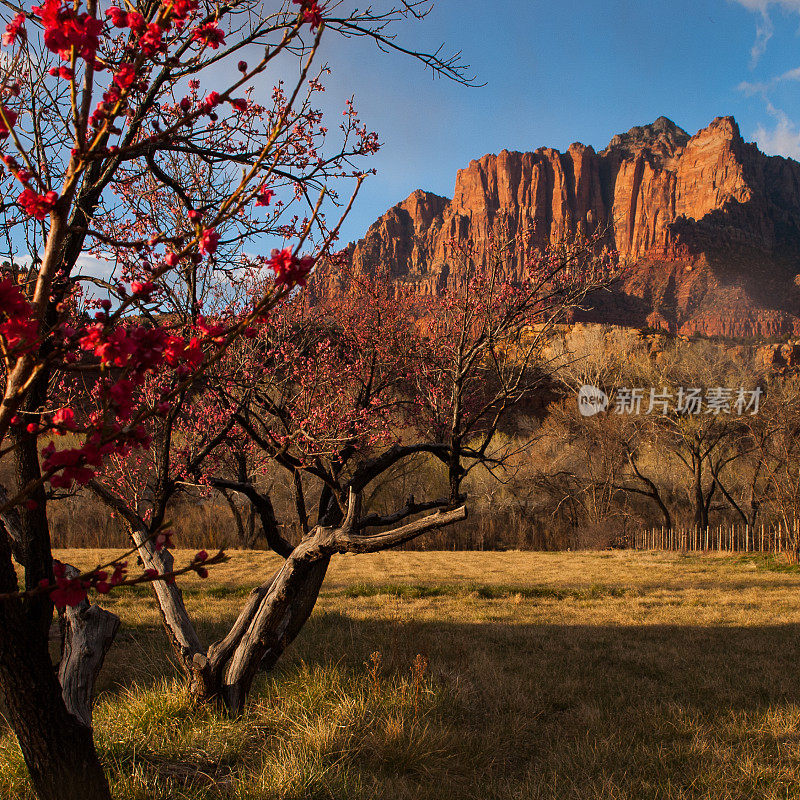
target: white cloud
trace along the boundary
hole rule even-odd
[[[761,20],[756,27],[756,40],[751,49],[751,61],[750,59],[751,68],[756,66],[760,58],[766,50],[768,42],[772,38],[774,31],[773,25],[767,9],[761,10]]]
[[[770,6],[778,6],[790,12],[800,13],[800,0],[731,0],[751,11],[765,12]]]
[[[760,124],[755,131],[754,137],[761,150],[770,155],[778,155],[791,158],[800,161],[800,127],[789,119],[785,112],[769,104],[768,110],[775,120],[775,125],[770,129]]]
[[[782,74],[777,80],[779,82],[790,80],[793,81],[800,81],[800,67],[797,67]]]
[[[767,82],[753,82],[743,81],[736,88],[749,97],[759,94],[765,96],[768,91],[784,81],[800,81],[800,66],[787,71],[782,74],[771,79]]]
[[[800,14],[800,0],[730,0],[759,15],[759,19],[756,25],[756,39],[751,49],[751,68],[755,67],[766,49],[768,44],[774,33],[774,26],[770,14],[770,6],[777,6],[790,13]]]
[[[102,281],[112,281],[116,264],[113,256],[106,257],[87,254],[81,254],[77,260],[75,273],[84,276],[83,287],[87,296],[95,298],[103,298],[108,296],[108,291],[102,286]],[[92,279],[101,282],[96,284]]]
[[[103,279],[109,279],[112,275],[115,266],[115,262],[112,256],[106,257],[87,254],[81,254],[78,258],[76,263],[79,270],[82,274]]]
[[[800,161],[800,126],[789,118],[784,111],[775,107],[769,100],[768,93],[782,83],[792,81],[800,81],[800,67],[796,67],[766,81],[755,82],[743,81],[736,88],[749,97],[759,95],[765,102],[767,111],[774,121],[773,125],[759,124],[753,136],[761,150],[770,155],[779,155]],[[800,0],[729,0],[758,15],[756,27],[756,40],[751,50],[751,68],[755,67],[773,35],[774,28],[770,14],[770,8],[779,8],[788,13],[800,15]]]
[[[743,81],[736,87],[739,91],[743,92],[746,96],[751,97],[755,95],[765,95],[768,90],[774,85],[773,81],[768,83],[760,82],[753,82]]]

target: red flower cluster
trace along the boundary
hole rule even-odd
[[[155,291],[156,287],[151,281],[133,281],[131,284],[131,291],[134,296],[139,297],[146,298]]]
[[[135,68],[129,64],[123,64],[117,71],[112,82],[107,91],[103,93],[102,98],[98,103],[89,119],[89,125],[93,127],[100,127],[106,118],[110,119],[119,108],[114,108],[120,100],[125,89],[135,86],[143,89],[146,85],[145,81],[135,84],[136,78]]]
[[[103,448],[94,447],[90,450],[82,448],[67,448],[57,451],[54,443],[52,442],[42,450],[45,470],[59,470],[60,474],[54,475],[49,479],[52,487],[70,489],[74,480],[79,485],[85,485],[95,475],[95,470],[90,467],[100,467],[104,456],[115,449],[113,444],[107,445]]]
[[[271,199],[275,196],[275,192],[273,190],[266,188],[263,185],[259,190],[258,194],[256,195],[257,199],[255,205],[258,206],[263,206],[265,207],[270,205]]]
[[[174,544],[172,540],[173,532],[168,530],[167,531],[163,531],[156,536],[154,543],[154,545],[157,552],[164,548],[169,549],[174,547]]]
[[[135,82],[137,77],[134,65],[125,63],[121,65],[113,77],[113,83],[115,84],[122,90],[129,88]]]
[[[177,28],[182,28],[190,14],[197,10],[198,6],[198,0],[173,0],[173,2],[167,4],[167,8],[172,12],[173,18]]]
[[[57,54],[64,60],[70,60],[73,47],[76,51],[78,56],[89,62],[94,62],[97,49],[99,45],[99,35],[102,30],[102,23],[86,12],[79,14],[72,8],[62,4],[62,0],[45,0],[44,6],[32,6],[32,12],[41,18],[44,28],[44,43],[49,50]]]
[[[151,23],[147,25],[146,32],[140,38],[138,44],[139,49],[146,55],[152,56],[164,47],[164,43],[162,39],[164,29],[157,23]]]
[[[201,549],[195,556],[192,563],[194,570],[200,578],[208,578],[208,571],[206,567],[202,566],[209,558],[207,551]]]
[[[2,111],[2,115],[0,115],[0,139],[6,138],[17,121],[18,114],[12,110],[1,104],[0,105],[0,110]]]
[[[171,9],[174,16],[176,18],[183,21],[192,13],[198,9],[198,0],[174,0],[171,4]]]
[[[83,486],[93,477],[97,468],[101,466],[105,457],[113,453],[125,457],[138,447],[145,448],[150,446],[151,438],[142,426],[138,425],[124,433],[119,425],[114,440],[103,443],[99,432],[92,433],[81,447],[56,450],[54,442],[50,442],[42,451],[44,469],[49,472],[54,471],[59,472],[49,478],[52,487],[70,489],[74,481]]]
[[[194,336],[188,341],[161,328],[129,327],[119,326],[108,332],[101,321],[86,327],[78,336],[78,343],[83,350],[91,352],[100,359],[103,366],[126,370],[126,376],[105,384],[100,390],[115,420],[126,421],[135,415],[134,393],[145,379],[145,375],[161,369],[165,363],[182,375],[198,369],[203,364],[203,341],[219,341],[225,329],[201,320],[198,330],[203,336]],[[124,430],[118,421],[113,422],[110,429],[103,424],[103,413],[90,416],[90,424],[94,429],[82,446],[57,450],[53,441],[42,450],[44,470],[55,473],[50,478],[50,484],[57,488],[71,488],[72,483],[87,484],[108,455],[128,456],[133,449],[148,447],[151,438],[141,424]],[[76,430],[74,412],[65,408],[54,413],[50,424],[60,432]],[[0,286],[0,303],[10,288],[7,283]],[[28,310],[27,304],[16,306],[20,313]],[[71,336],[76,333],[68,329],[64,334]],[[4,306],[12,307],[7,300]],[[16,299],[12,292],[10,300]]]
[[[128,12],[124,11],[118,7],[112,6],[106,11],[106,15],[110,17],[113,27],[122,28],[128,27],[135,32],[140,33],[144,32],[146,26],[146,22],[143,16],[137,12]]]
[[[88,590],[91,585],[89,581],[76,578],[67,578],[65,565],[56,561],[53,565],[56,584],[56,588],[51,591],[51,599],[57,607],[62,608],[68,605],[75,606],[79,604],[86,598]],[[41,580],[41,585],[46,586],[50,585],[46,578]]]
[[[201,253],[209,255],[213,254],[217,249],[220,236],[214,228],[209,228],[204,230],[201,236],[199,249]]]
[[[14,44],[17,38],[24,40],[27,35],[24,27],[25,19],[25,14],[19,13],[6,25],[4,33],[2,37],[2,45],[7,46]]]
[[[101,320],[78,331],[65,326],[63,333],[67,338],[76,337],[81,350],[93,353],[104,366],[125,370],[125,376],[100,386],[100,392],[115,421],[108,425],[103,411],[89,417],[90,433],[82,446],[57,450],[52,442],[42,450],[45,471],[58,473],[48,479],[53,487],[70,488],[74,481],[81,485],[88,482],[106,457],[113,454],[125,457],[135,448],[148,447],[151,438],[141,424],[123,429],[120,423],[135,416],[135,391],[144,383],[146,374],[158,372],[166,365],[175,369],[177,375],[182,376],[197,370],[204,361],[203,342],[223,343],[224,326],[208,323],[201,318],[197,327],[198,334],[187,340],[162,328],[148,328],[141,326],[119,326],[109,331]],[[51,425],[60,432],[77,429],[72,410],[62,409],[53,415]],[[7,281],[0,286],[0,303],[8,295],[4,305],[21,313],[29,311],[26,303],[14,305],[15,297]]]
[[[161,365],[168,353],[174,353],[179,344],[184,344],[183,340],[173,336],[161,328],[147,328],[140,326],[119,326],[107,334],[102,323],[97,323],[86,328],[84,334],[78,341],[83,350],[93,352],[99,359],[102,365],[122,368],[130,366],[133,371],[141,374],[155,370]]]
[[[194,371],[203,363],[202,343],[199,337],[194,336],[188,341],[161,328],[129,327],[119,326],[107,334],[101,322],[87,327],[78,342],[83,350],[93,352],[100,360],[102,365],[129,369],[131,380],[120,381],[117,385],[124,384],[121,389],[110,388],[108,393],[118,412],[125,418],[133,408],[126,399],[144,379],[145,374],[157,371],[165,362],[182,374]]]
[[[57,428],[59,433],[64,435],[68,432],[77,430],[73,410],[69,408],[61,408],[52,415],[52,424]]]
[[[0,335],[5,341],[7,348],[13,352],[33,341],[36,337],[38,329],[37,323],[31,319],[31,307],[20,288],[14,284],[9,276],[5,276],[0,283],[0,312],[6,319],[0,323]]]
[[[81,578],[68,578],[66,572],[66,565],[54,559],[53,568],[55,580],[55,586],[50,593],[53,603],[59,608],[78,605],[87,597],[88,591],[92,588],[102,594],[108,593],[112,587],[122,582],[126,571],[126,562],[116,563],[111,577],[105,570],[98,570],[88,576]],[[50,587],[48,579],[42,579],[39,584],[44,588]]]
[[[209,22],[194,29],[192,36],[193,40],[200,42],[203,46],[207,46],[214,50],[218,49],[220,44],[225,44],[225,36],[222,30],[217,27],[215,23]]]
[[[179,372],[192,371],[196,370],[202,364],[203,356],[202,346],[198,337],[192,337],[188,343],[178,337],[171,337],[165,350],[166,361],[171,366],[179,368]]]
[[[106,388],[105,394],[114,410],[118,419],[127,420],[132,416],[134,410],[133,393],[137,383],[128,379],[121,379]]]
[[[51,67],[47,72],[53,77],[59,77],[66,80],[71,80],[74,78],[74,74],[73,70],[67,67]]]
[[[276,273],[275,284],[291,287],[296,285],[305,286],[309,274],[315,263],[315,258],[311,256],[305,256],[299,259],[288,247],[281,250],[273,250],[267,266]]]
[[[113,26],[119,28],[129,28],[140,37],[134,45],[129,45],[129,50],[133,52],[141,51],[147,55],[154,55],[166,46],[162,39],[164,31],[170,29],[171,21],[167,18],[158,23],[154,22],[148,24],[143,16],[139,12],[126,11],[116,6],[112,6],[106,12]],[[183,24],[182,20],[178,20],[179,26]]]
[[[322,13],[325,6],[320,6],[316,0],[293,0],[293,3],[301,6],[302,21],[310,23],[312,30],[318,27],[322,24]]]
[[[218,344],[224,343],[224,336],[228,330],[225,325],[218,323],[209,323],[206,318],[201,316],[198,320],[197,324],[197,328],[204,334],[205,338]]]
[[[39,588],[48,591],[53,602],[59,608],[77,606],[86,599],[89,591],[93,589],[101,594],[107,594],[113,587],[128,583],[139,583],[158,579],[160,574],[156,569],[150,568],[143,570],[141,576],[131,579],[126,578],[127,561],[118,561],[113,564],[113,571],[110,576],[106,569],[97,569],[90,573],[71,578],[67,576],[67,566],[54,558],[53,562],[54,586],[46,578],[39,581]],[[188,565],[178,572],[194,571],[200,578],[208,577],[208,570],[205,565],[210,555],[204,550],[200,550]],[[155,538],[155,550],[172,547],[171,532],[165,530]],[[163,577],[169,583],[174,582],[174,576]]]
[[[39,195],[34,189],[27,188],[17,197],[17,202],[25,209],[26,213],[38,220],[44,220],[45,216],[52,210],[58,199],[58,194],[52,190],[43,195]]]

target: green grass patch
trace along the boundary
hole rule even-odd
[[[349,598],[391,596],[406,600],[415,600],[427,598],[448,597],[463,598],[474,597],[486,600],[502,600],[516,597],[529,600],[543,599],[550,600],[594,600],[606,598],[627,597],[635,596],[638,592],[633,589],[595,584],[585,588],[569,588],[565,589],[542,585],[528,586],[477,584],[430,584],[376,583],[360,582],[329,594]]]
[[[758,553],[739,556],[735,559],[735,563],[754,565],[758,570],[777,573],[800,574],[800,564],[793,564],[789,563],[783,554],[765,553]]]
[[[235,585],[210,585],[208,586],[182,586],[181,590],[184,598],[212,598],[221,600],[243,598],[247,597],[253,589],[249,586]],[[109,594],[106,601],[127,603],[130,598],[148,598],[152,596],[152,588],[147,585],[125,586],[123,590]]]

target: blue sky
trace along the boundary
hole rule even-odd
[[[734,115],[747,141],[756,141],[764,152],[800,158],[800,0],[492,0],[438,0],[427,19],[397,27],[401,43],[434,50],[442,41],[449,50],[461,50],[483,87],[469,89],[431,75],[405,56],[379,53],[363,41],[329,42],[324,53],[332,69],[324,104],[334,117],[344,98],[353,92],[364,121],[379,133],[384,148],[369,162],[379,173],[369,179],[343,229],[342,241],[359,238],[379,215],[418,187],[451,197],[456,171],[483,154],[507,149],[532,150],[545,144],[562,150],[577,140],[601,149],[614,134],[666,115],[692,134],[719,115]]]

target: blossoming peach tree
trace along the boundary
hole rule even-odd
[[[158,505],[172,486],[156,486],[133,542],[145,565],[139,572],[123,556],[84,574],[52,559],[47,506],[92,482],[110,493],[106,472],[116,464],[145,462],[172,452],[173,433],[229,361],[226,353],[264,336],[261,331],[273,311],[304,283],[317,258],[337,236],[322,212],[324,199],[338,201],[330,186],[348,177],[361,182],[360,158],[377,150],[377,141],[349,103],[334,137],[314,106],[326,69],[316,64],[322,33],[371,38],[381,47],[409,53],[437,72],[464,81],[458,62],[408,50],[395,43],[390,25],[404,16],[424,16],[424,4],[409,1],[381,10],[346,11],[341,2],[236,0],[221,5],[200,0],[110,3],[46,0],[40,5],[17,7],[9,1],[0,66],[0,137],[4,259],[0,279],[0,341],[4,386],[0,417],[0,521],[0,684],[5,708],[40,798],[109,798],[109,786],[92,744],[91,683],[118,626],[114,616],[87,602],[90,590],[100,595],[133,583],[150,582],[158,595],[174,593],[176,576],[188,571],[202,575],[225,555],[202,552],[177,567],[167,553],[172,537]],[[55,606],[63,611],[66,634],[57,674],[47,646]],[[251,256],[271,239],[282,242],[268,257]]]
[[[89,482],[89,489],[124,520],[145,564],[159,572],[172,570],[168,546],[158,549],[170,506],[181,493],[233,492],[251,505],[268,546],[285,561],[253,590],[227,634],[219,641],[203,646],[176,583],[153,584],[168,637],[196,700],[220,702],[233,713],[241,712],[256,673],[273,666],[301,630],[314,607],[332,555],[339,553],[370,553],[400,545],[434,529],[466,518],[464,481],[478,465],[501,474],[518,450],[497,444],[499,426],[546,382],[547,368],[539,356],[547,333],[594,288],[606,285],[612,268],[597,257],[596,242],[582,242],[532,254],[521,277],[511,282],[502,252],[488,265],[476,262],[470,253],[455,253],[453,274],[461,276],[434,298],[407,295],[384,276],[346,275],[346,263],[332,269],[344,284],[335,292],[322,289],[332,268],[330,258],[315,278],[311,304],[304,295],[283,297],[254,337],[240,340],[209,368],[205,384],[195,388],[192,406],[157,434],[150,455],[112,457],[110,468]],[[429,477],[418,492],[403,494],[398,472],[423,465]],[[392,487],[382,508],[369,508],[369,499],[379,485]],[[280,475],[289,488],[290,508],[276,513]],[[261,291],[251,287],[244,294],[260,296]]]

